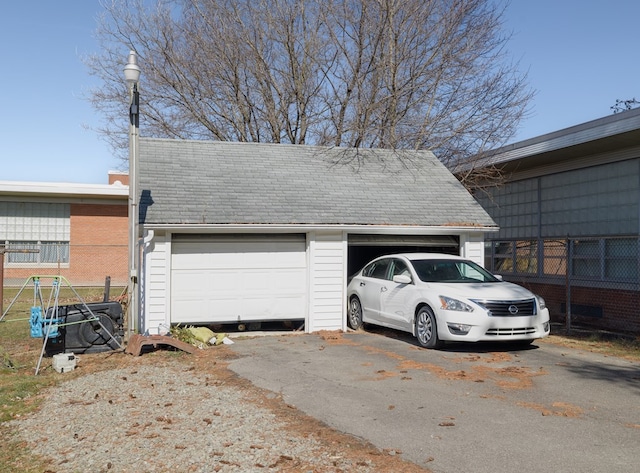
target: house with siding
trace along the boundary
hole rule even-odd
[[[346,288],[348,277],[375,256],[401,251],[427,251],[461,255],[483,264],[485,233],[497,230],[496,223],[431,152],[349,149],[291,145],[140,138],[138,155],[139,223],[142,240],[140,317],[136,329],[142,333],[158,333],[161,327],[178,323],[200,325],[273,321],[299,321],[307,332],[346,329]]]
[[[482,159],[481,166],[498,166],[507,176],[506,184],[475,196],[500,227],[499,231],[487,236],[484,266],[507,279],[524,285],[545,298],[553,320],[569,324],[577,323],[619,331],[640,333],[640,239],[640,109],[634,109],[516,143],[487,153]]]

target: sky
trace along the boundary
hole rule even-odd
[[[99,126],[101,118],[85,98],[92,87],[100,86],[98,80],[90,76],[81,58],[99,51],[93,35],[101,8],[98,0],[1,0],[0,5],[0,167],[0,181],[60,182],[107,184],[109,170],[126,170],[126,165],[121,162],[92,128]],[[636,25],[640,14],[640,2],[636,0],[512,0],[505,17],[504,30],[513,35],[508,45],[509,56],[527,74],[530,87],[536,91],[529,115],[521,123],[518,134],[511,142],[520,141],[610,115],[617,99],[640,98],[640,28]],[[123,50],[123,68],[129,51]]]

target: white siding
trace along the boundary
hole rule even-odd
[[[346,330],[345,298],[347,241],[346,235],[341,232],[311,232],[308,237],[309,245],[310,275],[309,280],[310,302],[309,318],[306,325],[308,333],[323,330]]]
[[[347,259],[348,245],[347,234],[341,230],[308,232],[307,237],[306,257],[307,263],[306,291],[307,297],[305,320],[305,331],[316,332],[322,330],[346,330],[346,304],[345,300],[347,273]],[[172,319],[170,302],[171,294],[171,234],[158,233],[145,248],[144,258],[145,266],[143,286],[146,298],[142,303],[143,314],[139,329],[142,334],[147,331],[151,334],[157,333],[161,324],[169,325]],[[478,231],[460,235],[460,254],[482,265],[484,261],[484,235]]]
[[[144,294],[142,310],[142,320],[139,329],[139,333],[157,334],[159,326],[163,324],[168,326],[170,318],[167,310],[168,306],[169,282],[168,274],[170,270],[169,266],[171,246],[170,236],[156,233],[150,243],[145,247],[144,254],[144,283],[142,287]]]
[[[484,237],[483,233],[469,233],[460,235],[460,255],[484,267]]]

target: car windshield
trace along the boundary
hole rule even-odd
[[[497,282],[501,281],[480,266],[470,261],[454,260],[447,260],[425,259],[423,260],[412,260],[411,262],[419,278],[424,282],[470,283],[487,282]]]

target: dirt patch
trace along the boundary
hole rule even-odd
[[[518,404],[519,406],[537,410],[544,416],[553,416],[577,418],[581,417],[583,414],[583,409],[577,406],[562,402],[553,402],[550,406],[534,403],[527,403],[523,402]]]
[[[323,331],[318,333],[322,339],[333,344],[347,344],[361,347],[369,353],[382,355],[397,361],[397,371],[382,370],[376,371],[375,376],[367,379],[374,380],[383,380],[400,375],[402,380],[411,380],[410,371],[425,371],[445,380],[457,380],[482,383],[489,381],[494,383],[500,388],[513,390],[526,389],[533,387],[533,378],[547,373],[542,368],[535,371],[525,367],[493,367],[485,365],[513,363],[513,357],[510,353],[492,352],[485,354],[469,354],[448,359],[456,363],[478,363],[478,366],[473,366],[468,370],[449,370],[435,364],[418,362],[407,358],[397,353],[372,346],[354,342],[344,338],[342,332]],[[369,362],[363,366],[373,366]]]
[[[511,362],[514,358],[508,353],[491,352],[487,354],[489,356],[484,356],[480,354],[470,354],[453,358],[451,360],[457,363],[477,362],[490,363],[496,363]]]
[[[344,337],[344,333],[339,331],[330,331],[324,330],[317,333],[320,338],[328,344],[333,345],[358,345],[358,344]]]
[[[412,360],[405,359],[399,363],[398,369],[404,372],[411,370],[418,370],[427,371],[441,379],[452,380],[460,380],[474,382],[485,382],[489,381],[493,382],[502,389],[526,389],[532,387],[534,377],[546,374],[544,370],[531,371],[531,369],[522,367],[512,367],[498,368],[484,365],[472,366],[470,370],[448,370],[438,365],[427,363],[423,363]],[[492,363],[505,360],[501,354],[497,354],[488,358],[472,356],[473,357],[465,357],[467,361],[480,361],[486,363]]]
[[[406,359],[405,357],[397,353],[390,351],[367,345],[361,345],[367,352],[374,354],[380,354],[385,356],[389,358],[401,361]]]

